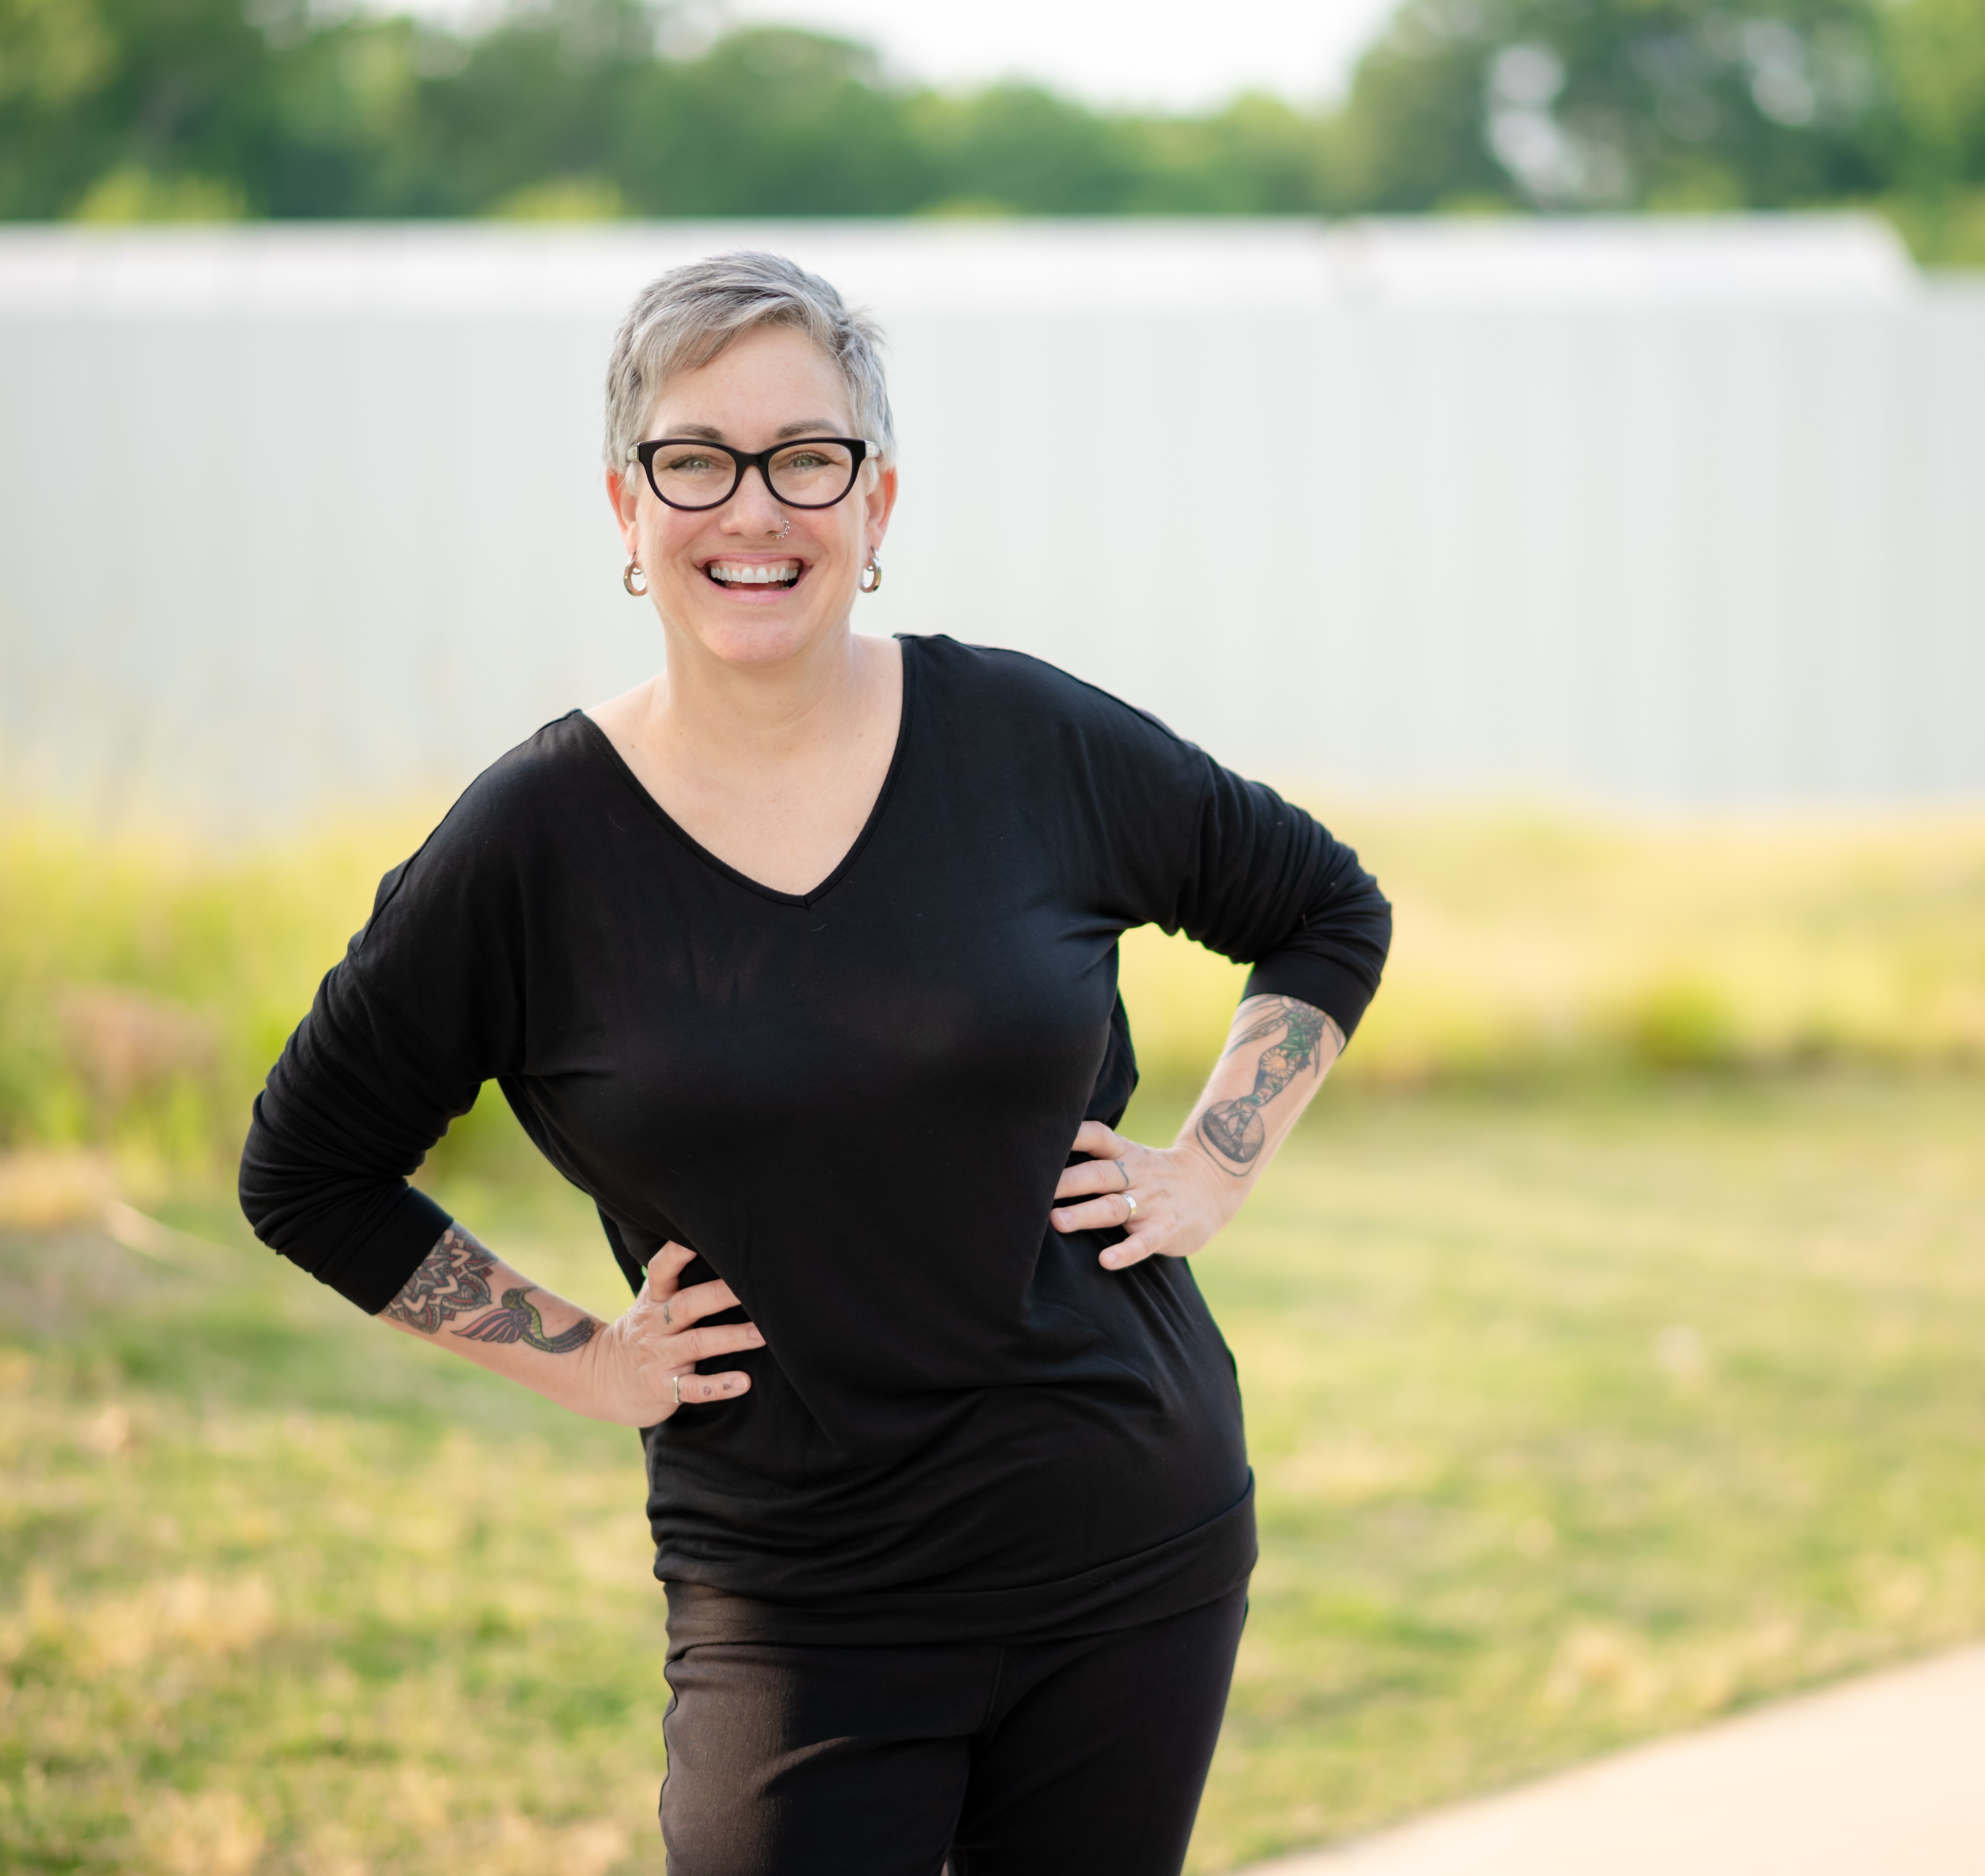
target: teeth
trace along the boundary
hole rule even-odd
[[[718,562],[710,563],[708,570],[713,578],[725,583],[779,583],[797,577],[801,565],[796,560],[766,563],[735,563]]]

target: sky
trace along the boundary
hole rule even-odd
[[[1374,35],[1396,0],[700,0],[696,10],[715,18],[795,25],[853,37],[878,46],[895,72],[942,85],[968,86],[1003,76],[1025,76],[1097,105],[1150,105],[1186,110],[1224,102],[1244,89],[1269,90],[1304,103],[1340,94],[1357,55]],[[487,15],[491,0],[400,0],[408,10],[452,20]]]

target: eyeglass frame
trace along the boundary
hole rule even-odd
[[[863,464],[872,458],[880,459],[880,445],[865,439],[819,435],[791,439],[757,452],[748,452],[703,438],[663,437],[638,442],[632,452],[656,499],[678,512],[704,513],[724,506],[734,498],[748,469],[757,468],[769,494],[782,506],[809,511],[823,510],[839,505],[852,491]],[[655,452],[670,444],[692,445],[724,452],[732,458],[736,471],[733,482],[723,496],[710,503],[692,505],[678,503],[663,495],[657,483],[652,465]],[[773,457],[808,443],[830,443],[845,446],[851,452],[851,474],[845,488],[831,500],[818,503],[794,501],[780,495],[770,482],[769,468]]]

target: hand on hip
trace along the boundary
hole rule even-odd
[[[1242,1194],[1222,1185],[1202,1157],[1184,1150],[1155,1148],[1130,1140],[1099,1121],[1084,1121],[1073,1139],[1073,1150],[1092,1157],[1066,1168],[1060,1175],[1049,1222],[1059,1232],[1123,1228],[1127,1239],[1104,1249],[1099,1260],[1108,1269],[1122,1269],[1154,1255],[1187,1256],[1203,1248],[1231,1217]]]

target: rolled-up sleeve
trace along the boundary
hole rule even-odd
[[[311,1012],[291,1037],[257,1100],[240,1169],[240,1201],[259,1239],[374,1314],[391,1302],[451,1222],[448,1213],[407,1182],[451,1121],[473,1104],[480,1082],[451,1074],[394,1014],[368,997],[342,963],[324,979]]]
[[[515,881],[490,833],[485,777],[455,808],[416,856],[383,880],[371,920],[320,986],[311,1010],[292,1035],[256,1101],[240,1169],[240,1202],[259,1239],[364,1309],[375,1314],[392,1300],[451,1222],[448,1213],[407,1182],[451,1122],[472,1107],[482,1084],[509,1067],[521,1021],[517,974],[509,966]]]
[[[1329,1014],[1347,1038],[1353,1033],[1379,986],[1392,933],[1392,907],[1355,853],[1307,813],[1264,785],[1248,781],[1203,757],[1206,778],[1172,926],[1224,956],[1252,965],[1245,994],[1280,994],[1298,999]]]
[[[1080,822],[1093,830],[1089,862],[1101,884],[1101,899],[1129,924],[1152,923],[1253,967],[1246,994],[1285,994],[1324,1010],[1349,1038],[1378,990],[1391,940],[1392,907],[1352,849],[1270,787],[1234,773],[1152,717],[1101,692],[1081,699]]]

